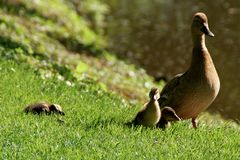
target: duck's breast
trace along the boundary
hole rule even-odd
[[[185,119],[192,118],[197,116],[203,111],[209,107],[210,105],[214,100],[218,94],[220,87],[220,82],[216,71],[215,75],[216,74],[215,76],[209,76],[198,78],[200,79],[195,79],[195,82],[189,83],[189,85],[192,86],[187,88],[183,94],[182,92],[182,96],[181,98],[183,99],[180,104],[177,104],[177,101],[176,103],[177,107],[174,107],[178,116],[181,118]]]

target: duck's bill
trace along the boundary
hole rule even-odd
[[[209,37],[214,37],[214,35],[209,29],[207,25],[204,25],[201,29],[202,32],[206,35],[211,36]]]
[[[61,115],[65,115],[65,113],[61,111],[59,111],[60,116]]]

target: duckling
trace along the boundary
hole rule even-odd
[[[41,114],[43,113],[48,114],[55,113],[63,115],[65,115],[65,114],[62,110],[61,106],[56,104],[51,104],[51,105],[47,103],[35,103],[37,104],[32,104],[26,107],[24,110],[25,113],[29,113],[30,112],[36,114]]]
[[[52,112],[57,113],[61,115],[65,115],[66,114],[62,111],[62,107],[60,105],[56,104],[51,104],[49,107],[50,112]]]
[[[214,100],[218,94],[220,89],[220,81],[212,59],[208,50],[205,43],[205,35],[212,37],[215,35],[209,29],[207,16],[203,12],[199,12],[194,15],[191,27],[193,45],[191,65],[185,73],[178,75],[166,84],[160,94],[160,99],[158,100],[160,107],[168,106],[174,109],[177,115],[182,119],[192,119],[192,126],[197,129],[196,119],[200,113],[209,107],[209,106]]]
[[[160,119],[161,115],[161,113],[159,105],[157,100],[160,98],[159,90],[156,88],[152,88],[149,94],[150,100],[148,103],[146,103],[141,111],[139,111],[137,115],[133,121],[133,124],[136,125],[141,125],[149,127],[154,127]]]
[[[32,104],[26,107],[24,110],[25,113],[29,113],[30,112],[36,114],[41,114],[43,113],[48,114],[50,112],[49,105],[46,103],[35,103],[37,104]]]
[[[164,129],[169,127],[171,126],[170,122],[173,121],[179,121],[181,120],[173,109],[169,107],[163,107],[165,108],[161,109],[161,113],[162,115],[158,124],[157,123],[157,127],[162,128]]]

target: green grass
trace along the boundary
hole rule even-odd
[[[0,4],[0,46],[4,52],[15,52],[9,56],[17,60],[21,59],[30,64],[39,70],[49,73],[49,70],[59,73],[66,79],[74,79],[73,76],[80,80],[86,77],[93,79],[101,84],[104,89],[119,94],[128,100],[136,104],[139,100],[142,102],[146,100],[146,96],[151,87],[155,86],[162,87],[162,83],[159,84],[153,83],[153,78],[147,75],[145,70],[136,67],[116,58],[113,54],[103,49],[107,42],[104,37],[93,30],[89,20],[85,18],[88,14],[102,17],[102,16],[91,12],[91,5],[99,7],[103,9],[102,2],[95,0],[91,1],[85,0],[82,5],[86,6],[84,13],[86,12],[86,15],[78,14],[73,8],[70,1],[61,0],[41,1],[17,0],[3,0]],[[99,22],[93,22],[95,24],[101,23]],[[100,20],[93,18],[98,21]]]
[[[130,106],[117,97],[103,91],[94,82],[83,86],[84,82],[73,87],[67,85],[65,81],[61,81],[54,77],[46,79],[42,79],[40,75],[33,73],[36,71],[27,64],[20,63],[10,60],[0,60],[0,75],[1,79],[0,88],[0,114],[1,118],[0,131],[1,159],[220,159],[238,159],[240,155],[239,151],[240,143],[240,128],[230,123],[216,124],[209,124],[202,122],[199,129],[195,130],[190,127],[190,121],[176,123],[170,128],[164,131],[155,128],[129,127],[124,124],[132,119],[140,106]],[[47,101],[60,104],[67,115],[63,117],[55,115],[49,116],[27,115],[23,113],[23,108],[30,103],[38,101]],[[57,121],[58,117],[66,122],[62,124]]]
[[[91,5],[101,4],[96,0],[92,1],[84,0],[84,5],[91,7],[83,12],[86,16],[76,12],[70,4],[75,1],[53,0],[48,2],[42,1],[14,0],[5,0],[0,3],[0,107],[1,122],[0,127],[0,159],[106,159],[220,159],[239,159],[240,137],[240,127],[232,122],[227,122],[207,114],[200,117],[200,126],[198,130],[192,129],[189,121],[180,122],[175,124],[170,128],[164,131],[156,128],[130,127],[124,124],[133,119],[139,109],[146,100],[149,89],[153,86],[163,87],[162,83],[154,83],[152,78],[146,74],[144,70],[119,59],[104,49],[107,42],[100,33],[103,28],[91,29],[91,20],[87,20],[88,15],[103,16],[96,14],[92,14]],[[29,104],[41,101],[60,104],[67,115],[63,117],[55,115],[47,116],[29,115],[23,114],[23,109]],[[101,18],[97,20],[96,24],[101,23]],[[62,120],[66,123],[59,123],[58,119]]]

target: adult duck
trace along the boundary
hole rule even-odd
[[[199,12],[194,15],[191,27],[193,45],[191,65],[185,73],[177,75],[177,76],[167,83],[160,94],[160,98],[158,101],[161,108],[168,106],[174,109],[176,113],[182,120],[187,119],[192,119],[192,124],[194,128],[197,128],[196,119],[200,113],[209,107],[209,106],[214,100],[218,94],[220,87],[220,81],[212,59],[208,50],[205,43],[205,35],[212,37],[215,35],[209,29],[207,17],[204,13]]]

